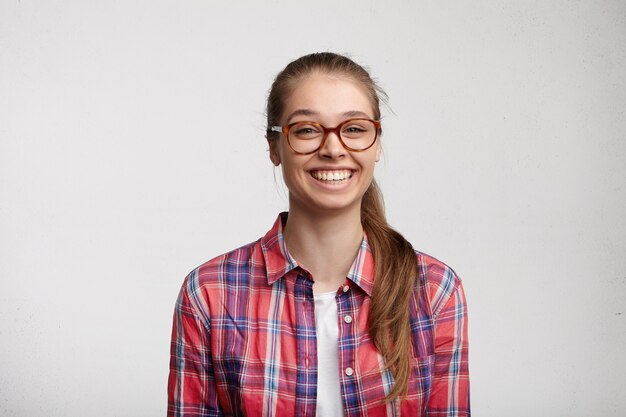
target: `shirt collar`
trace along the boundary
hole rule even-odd
[[[283,234],[283,226],[287,219],[288,213],[283,211],[278,217],[272,227],[261,240],[261,247],[264,258],[268,283],[270,285],[283,277],[292,270],[299,267],[295,260],[288,251],[286,245]],[[362,289],[371,297],[373,287],[375,271],[374,266],[374,259],[368,243],[367,237],[364,232],[364,236],[356,256],[348,273],[347,278]]]

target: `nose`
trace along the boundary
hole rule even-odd
[[[340,159],[345,155],[346,151],[341,142],[337,132],[333,131],[328,132],[323,144],[318,151],[320,157],[327,159]]]

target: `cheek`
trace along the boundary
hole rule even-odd
[[[288,188],[291,188],[298,183],[298,179],[303,175],[302,170],[299,165],[294,163],[290,158],[283,158],[281,166],[283,179]]]
[[[363,157],[359,162],[362,167],[363,171],[368,173],[369,174],[373,174],[375,168],[376,162],[377,162],[379,158],[379,154],[377,151],[373,151],[371,154],[367,155],[363,155]]]

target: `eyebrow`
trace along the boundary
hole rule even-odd
[[[298,109],[291,113],[287,119],[287,124],[289,124],[294,117],[299,115],[310,116],[318,116],[319,114],[320,113],[309,109]]]
[[[287,124],[289,124],[294,117],[299,115],[308,116],[319,116],[320,114],[319,112],[309,109],[298,109],[291,113],[287,119]],[[342,116],[346,118],[365,118],[369,119],[372,117],[366,113],[361,111],[357,111],[353,110],[354,111],[348,111],[343,113]]]
[[[343,112],[343,116],[348,118],[361,117],[370,119],[372,117],[370,116],[364,112],[360,111],[349,111],[344,113]]]

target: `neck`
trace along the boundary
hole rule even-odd
[[[284,236],[289,252],[300,265],[311,273],[315,282],[314,291],[319,293],[333,291],[343,284],[360,246],[363,236],[363,231],[360,216],[360,206],[347,211],[341,211],[325,213],[310,213],[291,204],[287,224],[284,230]]]

